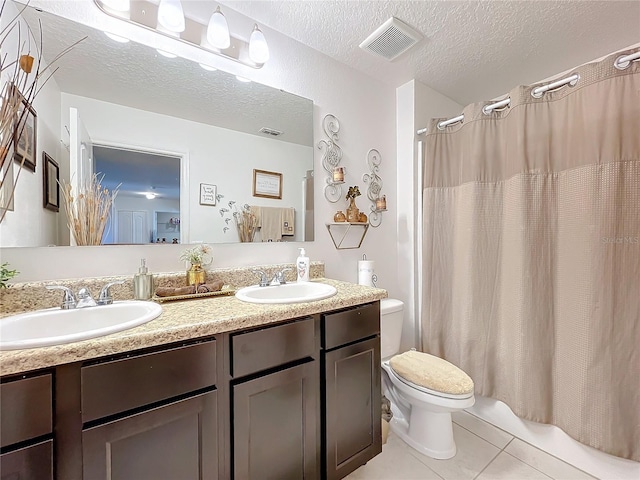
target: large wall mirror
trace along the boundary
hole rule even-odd
[[[104,174],[103,183],[109,188],[120,185],[105,243],[194,243],[228,243],[241,241],[235,222],[245,208],[257,213],[260,226],[253,241],[313,241],[313,101],[253,82],[247,82],[225,72],[208,69],[182,58],[169,58],[152,48],[132,42],[118,44],[102,32],[61,17],[27,7],[22,16],[34,33],[42,26],[44,58],[49,59],[80,38],[89,37],[58,62],[54,78],[61,92],[60,107],[62,152],[60,162],[70,161],[60,169],[74,185],[92,173]],[[280,218],[281,225],[268,231],[263,225],[271,224],[274,218]],[[64,234],[59,234],[57,245],[65,245]],[[62,207],[57,215],[66,215]]]

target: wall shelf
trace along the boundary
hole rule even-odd
[[[360,248],[366,234],[370,225],[366,222],[348,223],[350,222],[334,222],[325,224],[336,249],[355,249]]]

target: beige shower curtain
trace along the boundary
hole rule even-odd
[[[581,80],[573,87],[566,86],[535,99],[531,95],[532,86],[515,88],[510,94],[511,106],[488,116],[482,113],[483,103],[467,106],[463,123],[437,130],[438,119],[431,120],[426,137],[423,203],[424,208],[422,342],[424,351],[443,357],[465,370],[475,381],[476,393],[503,401],[520,417],[557,426],[581,442],[617,456],[640,461],[640,61],[621,71],[612,66],[618,55],[575,69]]]

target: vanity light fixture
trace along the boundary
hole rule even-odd
[[[180,0],[161,0],[158,9],[157,19],[159,24],[171,32],[179,33],[185,31],[185,18],[182,5]]]
[[[169,52],[163,51],[165,50],[156,49],[157,52],[163,56],[167,58],[173,59],[177,57],[178,56],[174,54]]]
[[[127,11],[115,9],[112,5],[113,1],[117,4],[129,4],[129,0],[93,0],[96,6],[104,13],[112,17],[174,39],[186,44],[255,69],[261,69],[270,57],[268,45],[264,35],[256,23],[248,36],[250,41],[230,33],[226,19],[218,6],[212,15],[208,23],[203,23],[189,16],[188,3],[183,4],[187,8],[186,17],[181,0],[161,0],[158,5],[158,0],[138,0],[131,2]]]
[[[254,24],[254,28],[250,36],[249,45],[249,55],[250,59],[257,63],[263,64],[267,62],[269,58],[269,48],[263,33],[259,28],[257,24]]]
[[[210,19],[208,24],[206,37],[208,42],[213,46],[221,50],[229,48],[230,44],[230,35],[227,21],[221,11],[219,6],[218,6]]]
[[[126,12],[130,10],[130,0],[101,0],[105,7],[121,12]]]
[[[210,72],[217,71],[217,68],[213,67],[210,66],[202,63],[199,63],[199,66],[205,70]]]
[[[112,40],[113,40],[119,43],[128,43],[130,40],[127,38],[114,34],[104,31],[105,35]]]

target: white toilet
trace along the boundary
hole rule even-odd
[[[453,437],[451,412],[471,407],[475,403],[473,382],[469,376],[459,368],[440,358],[413,350],[397,355],[400,345],[403,320],[403,302],[395,299],[382,299],[381,304],[381,339],[382,383],[383,393],[391,403],[393,417],[390,423],[391,430],[408,444],[423,454],[436,459],[449,459],[457,453]]]

